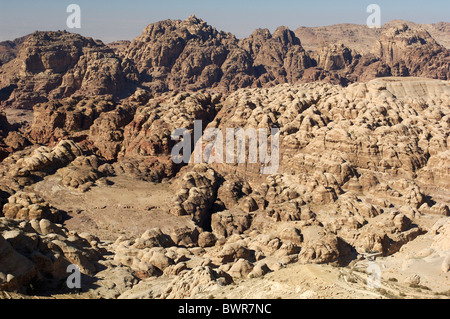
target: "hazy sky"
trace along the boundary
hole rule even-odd
[[[320,0],[279,0],[275,1],[257,0],[159,0],[130,0],[126,1],[110,0],[0,0],[0,41],[13,39],[36,31],[65,30],[100,39],[106,42],[123,39],[132,39],[141,33],[144,27],[151,23],[166,19],[186,19],[190,14],[194,14],[220,30],[231,32],[240,38],[248,36],[257,28],[267,28],[272,31],[277,27],[283,25],[295,29],[300,26],[316,26],[343,23],[365,24],[368,16],[366,9],[369,4],[374,3],[380,5],[382,23],[395,19],[402,19],[422,23],[432,23],[449,20],[450,10],[450,1],[446,0]],[[72,3],[81,6],[81,29],[67,29],[66,22],[69,13],[65,13],[67,6]]]

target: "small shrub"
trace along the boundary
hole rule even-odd
[[[409,286],[409,287],[414,288],[419,290],[423,290],[421,289],[430,291],[432,290],[428,287],[423,285],[411,283]]]
[[[450,297],[450,290],[442,292],[436,292],[435,295]]]

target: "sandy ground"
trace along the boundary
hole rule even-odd
[[[88,232],[104,240],[109,240],[113,241],[120,236],[124,236],[132,238],[140,237],[148,228],[159,227],[164,233],[170,233],[173,228],[185,226],[195,227],[189,216],[176,218],[172,215],[165,212],[161,209],[166,204],[173,194],[169,184],[162,183],[158,184],[143,181],[139,181],[123,176],[108,178],[115,184],[111,185],[99,185],[84,193],[61,186],[59,177],[53,175],[34,185],[33,190],[57,208],[67,212],[69,219],[65,221],[64,226],[70,230],[78,232]]]

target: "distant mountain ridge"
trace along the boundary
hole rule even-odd
[[[420,24],[404,20],[392,20],[378,29],[373,28],[369,28],[365,25],[353,24],[339,24],[327,26],[313,27],[299,27],[294,31],[297,37],[301,39],[303,47],[307,50],[314,50],[318,49],[320,45],[339,42],[350,48],[358,51],[361,53],[368,53],[373,48],[373,44],[379,37],[384,30],[406,24],[409,28],[426,30],[437,42],[446,48],[450,49],[450,22],[442,22],[431,24]]]
[[[394,21],[377,30],[351,24],[317,28],[299,28],[295,32],[285,27],[279,27],[272,33],[267,29],[257,29],[248,38],[238,39],[232,34],[220,31],[193,15],[185,20],[165,20],[151,24],[133,41],[118,41],[108,46],[101,41],[64,31],[36,32],[20,39],[0,43],[0,59],[0,105],[4,107],[30,108],[37,103],[79,94],[90,96],[110,94],[119,97],[130,96],[138,86],[154,93],[178,90],[195,91],[213,89],[219,92],[229,93],[241,88],[252,87],[271,87],[277,84],[320,81],[344,85],[386,76],[414,76],[446,80],[450,78],[450,51],[444,45],[448,23],[440,23],[423,28],[417,24]],[[438,41],[430,34],[436,34]]]

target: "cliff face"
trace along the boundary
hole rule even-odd
[[[386,30],[380,37],[376,47],[376,51],[383,61],[391,67],[391,72],[393,76],[418,76],[441,79],[448,79],[450,75],[449,59],[450,51],[439,44],[434,40],[428,32],[422,29],[418,30],[414,30],[405,24]]]

